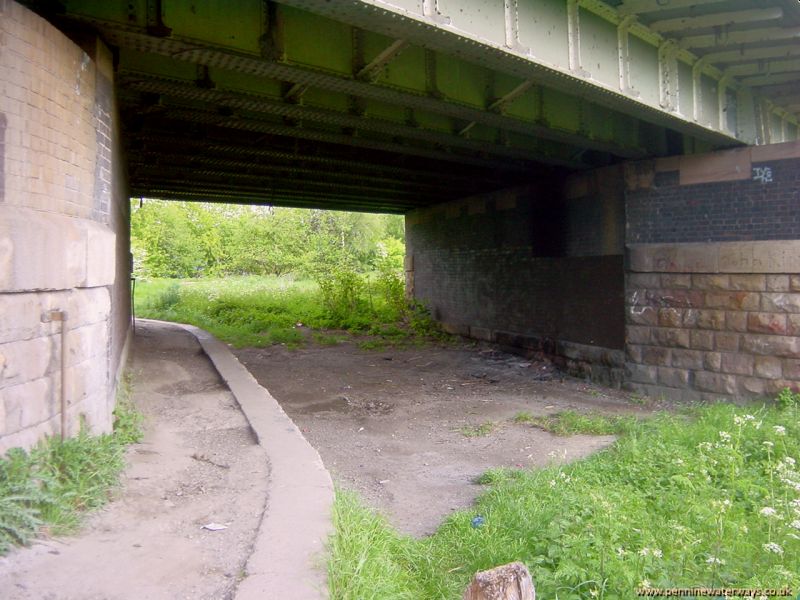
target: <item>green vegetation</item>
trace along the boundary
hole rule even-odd
[[[347,338],[339,334],[305,333],[305,328],[354,332],[371,337],[360,343],[366,349],[409,343],[415,337],[442,338],[439,328],[422,305],[410,305],[405,297],[403,267],[404,250],[402,217],[323,211],[149,201],[141,207],[133,204],[132,235],[137,281],[135,305],[137,316],[195,324],[236,347],[281,344],[296,348],[310,339],[321,344],[335,344]]]
[[[129,396],[131,384],[126,380],[122,385],[114,415],[114,433],[97,436],[90,436],[82,426],[79,436],[63,441],[55,437],[45,439],[28,453],[19,448],[9,450],[5,458],[0,458],[0,554],[5,554],[14,544],[25,545],[42,526],[57,534],[69,533],[77,527],[85,511],[101,506],[107,501],[124,465],[125,447],[141,438],[141,417],[132,406]]]
[[[566,410],[555,414],[538,417],[524,412],[518,413],[513,420],[517,423],[528,423],[560,436],[565,436],[578,434],[599,435],[616,435],[624,433],[632,428],[636,423],[636,418],[629,415],[610,415],[594,412],[580,412],[572,410]]]
[[[572,465],[535,470],[491,469],[480,480],[491,487],[479,500],[475,510],[453,514],[432,537],[417,541],[397,534],[385,521],[360,505],[351,494],[338,493],[335,508],[336,532],[331,541],[329,571],[332,600],[460,598],[471,576],[477,571],[520,559],[528,565],[536,583],[537,597],[565,600],[635,598],[637,586],[670,587],[800,587],[800,396],[786,391],[774,405],[746,408],[723,404],[699,407],[682,414],[661,414],[651,419],[629,423],[619,441],[609,449]],[[481,528],[472,528],[471,519],[478,513],[486,520]]]
[[[491,434],[497,427],[497,423],[489,421],[478,425],[462,427],[459,432],[466,437],[482,437]]]

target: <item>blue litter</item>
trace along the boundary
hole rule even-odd
[[[471,526],[474,528],[478,528],[484,525],[485,524],[485,520],[483,516],[478,515],[478,516],[473,517],[471,521]]]

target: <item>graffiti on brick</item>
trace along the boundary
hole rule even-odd
[[[773,182],[773,176],[771,167],[752,167],[753,175],[753,180],[758,181],[764,184]]]

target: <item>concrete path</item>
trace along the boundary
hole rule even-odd
[[[299,429],[265,388],[261,386],[224,344],[205,331],[189,325],[181,326],[195,336],[240,405],[250,425],[269,458],[271,469],[268,503],[246,571],[248,575],[238,586],[236,600],[259,600],[285,598],[296,600],[317,600],[327,597],[327,585],[322,552],[328,536],[332,532],[331,510],[334,497],[333,482],[318,453],[305,439]]]

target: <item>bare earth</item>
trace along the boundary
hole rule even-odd
[[[381,351],[359,349],[351,342],[332,347],[312,346],[293,351],[280,346],[263,349],[243,349],[234,352],[260,382],[270,391],[319,452],[338,485],[358,491],[367,502],[384,512],[399,530],[417,536],[431,534],[451,511],[469,506],[483,489],[473,480],[492,466],[527,467],[577,459],[611,444],[613,436],[587,436],[557,437],[527,424],[516,424],[511,419],[520,411],[541,415],[571,409],[610,412],[641,412],[624,393],[587,384],[555,373],[551,365],[468,345]],[[481,436],[465,436],[466,429],[488,423],[495,424],[491,433]]]
[[[143,442],[132,447],[117,499],[90,517],[82,533],[73,537],[45,539],[0,559],[0,596],[5,600],[230,599],[242,574],[265,506],[269,467],[262,449],[256,443],[242,413],[193,337],[178,327],[138,323],[133,364],[135,387],[134,400],[147,417],[146,434]],[[201,528],[209,522],[228,526],[216,532]]]

